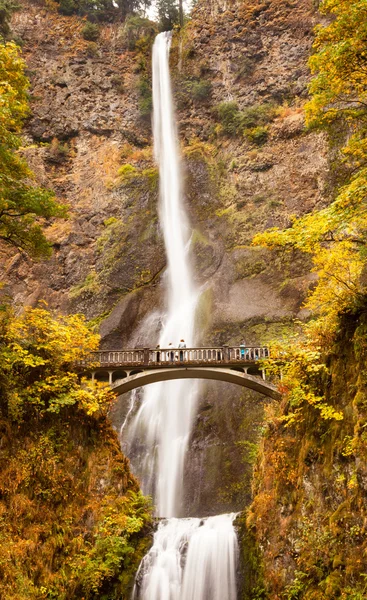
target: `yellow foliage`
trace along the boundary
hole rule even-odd
[[[83,380],[79,382],[75,369],[75,362],[87,359],[91,352],[98,349],[99,336],[90,331],[82,315],[54,316],[44,308],[33,309],[28,307],[20,317],[14,317],[7,311],[3,312],[0,326],[2,330],[0,352],[1,357],[0,376],[5,379],[6,383],[0,397],[2,413],[11,415],[14,420],[19,420],[34,410],[41,415],[47,412],[58,413],[65,407],[75,405],[88,416],[98,412],[106,412],[113,399],[112,392],[105,388],[94,385]]]

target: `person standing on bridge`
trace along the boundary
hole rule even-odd
[[[168,345],[168,349],[170,350],[169,355],[169,359],[172,363],[174,360],[174,353],[172,349],[173,349],[173,345],[171,341]]]
[[[245,359],[245,355],[246,347],[245,341],[243,341],[240,345],[240,357],[241,359]]]
[[[156,347],[156,362],[160,363],[160,346],[159,343]]]
[[[184,340],[185,339],[181,339],[178,345],[178,348],[186,348],[186,344]],[[183,350],[180,350],[180,361],[183,361],[183,354],[184,356]]]

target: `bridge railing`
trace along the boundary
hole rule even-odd
[[[150,348],[115,350],[104,350],[91,353],[90,359],[89,363],[97,363],[101,366],[119,365],[134,366],[144,366],[176,363],[204,364],[202,363],[221,364],[255,362],[258,360],[268,358],[270,354],[268,347],[230,346],[223,346],[221,347],[177,348]],[[88,361],[83,361],[85,367]]]

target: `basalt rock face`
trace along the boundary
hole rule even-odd
[[[258,5],[246,0],[235,3],[199,0],[191,21],[182,33],[174,35],[171,60],[182,150],[185,200],[193,229],[191,246],[196,283],[203,287],[198,313],[198,344],[262,343],[290,328],[290,319],[303,316],[301,305],[312,278],[308,262],[298,255],[275,256],[250,244],[254,233],[272,226],[287,226],[293,214],[301,214],[326,203],[333,183],[327,174],[328,152],[324,136],[305,132],[302,107],[307,94],[307,61],[312,42],[312,29],[317,20],[311,0],[269,0]],[[103,26],[97,43],[91,44],[82,39],[83,20],[52,13],[37,1],[25,0],[12,25],[24,43],[23,50],[31,81],[32,115],[26,127],[27,143],[24,151],[41,184],[54,188],[59,198],[70,204],[70,220],[49,224],[48,232],[55,245],[52,260],[33,265],[18,255],[4,254],[5,290],[20,304],[34,304],[43,297],[55,310],[83,312],[100,326],[103,348],[156,344],[165,300],[162,276],[166,261],[158,214],[158,179],[153,159],[150,121],[141,105],[145,85],[150,76],[149,49],[129,50],[121,23]],[[263,417],[264,399],[228,385],[210,383],[205,386],[191,444],[185,476],[186,514],[205,514],[242,508],[250,498],[249,480],[254,447]],[[219,117],[218,103],[236,102],[245,120],[228,132]],[[124,397],[114,413],[117,427],[127,410]],[[247,483],[238,490],[233,483],[240,478]]]
[[[13,29],[23,41],[23,54],[28,66],[31,83],[31,117],[26,127],[25,154],[40,183],[54,189],[59,198],[70,206],[70,217],[67,221],[49,224],[48,235],[55,246],[52,260],[39,264],[26,263],[19,257],[12,257],[5,267],[8,272],[8,290],[16,302],[33,304],[40,298],[46,299],[51,307],[65,311],[82,311],[90,318],[102,315],[125,295],[146,285],[156,277],[165,265],[163,245],[157,225],[157,177],[147,168],[152,166],[150,145],[150,123],[141,116],[138,106],[138,89],[141,78],[136,53],[128,51],[118,24],[102,28],[99,44],[86,42],[82,36],[83,20],[75,17],[64,17],[50,12],[37,2],[24,2],[22,10],[14,16]],[[119,167],[130,161],[122,157],[134,153],[139,171],[148,171],[137,179],[118,176]]]

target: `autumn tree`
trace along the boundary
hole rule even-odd
[[[366,264],[367,218],[367,4],[365,0],[323,0],[319,10],[333,17],[327,26],[319,25],[316,30],[314,52],[309,61],[313,77],[309,87],[311,99],[306,105],[306,122],[309,128],[325,129],[332,135],[344,132],[347,142],[341,151],[341,162],[351,175],[337,192],[335,200],[326,208],[293,220],[290,228],[282,231],[276,228],[256,236],[253,243],[273,248],[295,248],[313,256],[315,270],[318,275],[318,281],[308,300],[307,306],[320,317],[319,322],[325,334],[334,328],[339,313],[357,304],[365,292],[361,282],[361,276]]]
[[[18,421],[37,414],[39,418],[48,413],[58,413],[68,407],[74,406],[87,415],[92,415],[97,412],[105,413],[113,398],[112,392],[104,387],[100,388],[86,381],[80,382],[75,369],[76,362],[87,359],[91,352],[98,349],[99,336],[90,331],[82,315],[61,316],[53,315],[45,306],[37,308],[26,308],[22,315],[16,317],[10,308],[1,307],[0,316],[0,412],[3,417]]]
[[[129,468],[129,461],[121,453],[117,437],[107,419],[107,413],[114,395],[107,385],[78,377],[75,362],[86,360],[90,352],[98,348],[99,336],[91,332],[81,315],[60,316],[52,313],[43,305],[33,309],[29,307],[19,317],[8,307],[0,306],[0,494],[2,511],[0,521],[0,597],[14,600],[67,599],[126,598],[140,561],[150,542],[145,528],[151,524],[150,504],[141,494],[137,483]]]
[[[29,112],[27,91],[29,83],[24,73],[25,64],[21,58],[19,48],[12,42],[0,44],[0,239],[24,251],[35,258],[50,255],[51,247],[42,230],[42,219],[58,216],[66,216],[66,208],[55,202],[54,195],[51,191],[40,188],[33,183],[34,177],[26,162],[19,153],[21,142],[20,134],[23,123]]]

